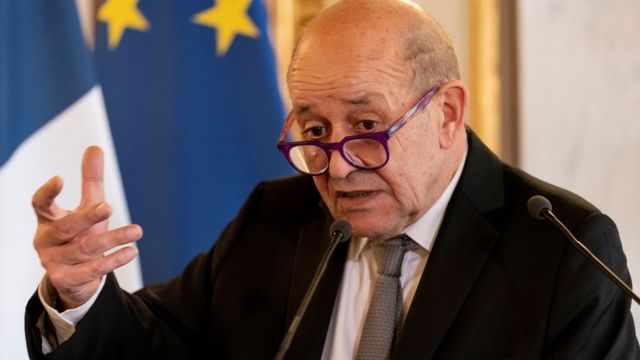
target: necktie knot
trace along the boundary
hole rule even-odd
[[[379,275],[383,275],[395,277],[399,277],[401,273],[402,262],[406,251],[410,249],[412,241],[408,236],[403,234],[397,237],[382,241],[376,244],[374,250],[374,254],[376,262],[378,268],[377,271]]]

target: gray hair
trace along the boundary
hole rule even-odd
[[[425,12],[423,12],[423,16],[411,22],[403,33],[404,49],[403,58],[409,62],[412,74],[411,79],[415,91],[419,93],[424,92],[433,87],[454,79],[459,80],[460,76],[458,63],[453,43],[449,36],[443,29],[438,22]]]

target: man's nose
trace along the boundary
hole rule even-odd
[[[339,150],[332,151],[330,156],[329,161],[328,173],[330,177],[335,178],[345,178],[352,172],[358,170],[346,160],[342,155]]]

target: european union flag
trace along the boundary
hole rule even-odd
[[[96,13],[99,24],[96,49],[97,67],[112,130],[132,220],[145,228],[145,237],[139,244],[144,280],[146,284],[165,280],[177,274],[194,255],[209,248],[227,223],[231,220],[252,188],[261,180],[290,173],[286,163],[275,150],[274,145],[284,113],[277,83],[274,58],[267,31],[267,17],[263,2],[258,0],[140,1],[106,0]]]

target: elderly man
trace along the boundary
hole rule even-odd
[[[53,178],[33,196],[39,224],[34,244],[48,273],[27,308],[27,335],[31,357],[53,350],[56,358],[273,358],[329,244],[328,229],[335,218],[351,222],[353,239],[336,247],[285,358],[360,359],[405,359],[638,358],[638,345],[630,312],[630,300],[566,241],[553,225],[530,218],[526,208],[528,198],[539,193],[548,197],[573,231],[625,279],[630,280],[614,223],[586,201],[501,163],[463,123],[468,90],[460,80],[451,41],[431,17],[409,3],[389,0],[346,0],[327,10],[310,24],[296,47],[288,78],[293,107],[277,146],[297,170],[305,175],[259,184],[210,252],[196,257],[176,280],[129,294],[121,290],[110,272],[135,257],[135,249],[126,248],[102,257],[109,248],[141,238],[141,229],[134,225],[108,232],[105,224],[111,212],[102,195],[100,150],[90,147],[83,161],[83,198],[78,210],[68,213],[53,204],[62,187],[60,179]],[[287,141],[294,131],[296,143]]]

